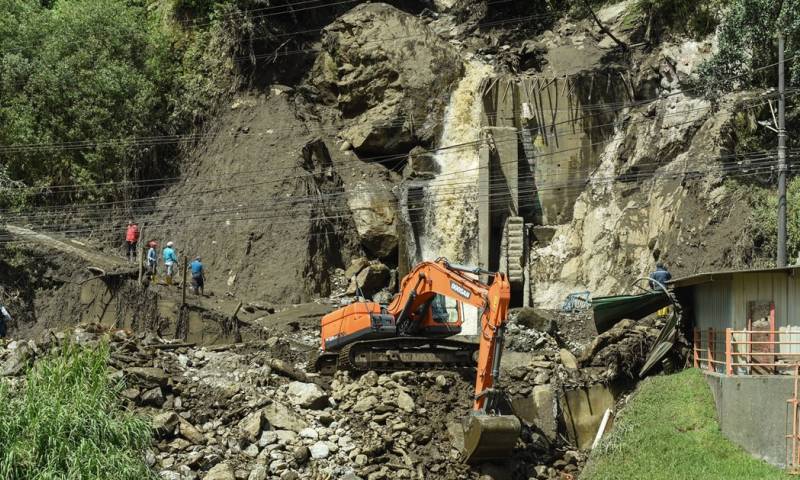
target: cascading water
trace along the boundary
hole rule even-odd
[[[443,256],[454,262],[470,264],[477,264],[477,213],[479,162],[479,141],[481,137],[481,123],[482,107],[480,86],[483,80],[492,74],[492,67],[472,59],[466,66],[466,74],[452,94],[446,110],[442,136],[434,159],[440,171],[424,190],[424,204],[425,208],[424,227],[420,240],[420,252],[423,260],[432,260]]]
[[[477,235],[478,223],[477,212],[478,206],[479,154],[482,110],[481,87],[482,81],[493,73],[489,65],[473,60],[466,64],[466,74],[452,94],[445,115],[442,136],[434,159],[440,173],[424,188],[424,227],[419,238],[421,260],[433,260],[443,256],[453,262],[477,265],[478,253]],[[462,311],[462,334],[473,335],[478,334],[478,312],[474,307],[465,306]],[[451,321],[457,318],[456,302],[448,298],[445,305]]]

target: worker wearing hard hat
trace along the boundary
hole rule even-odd
[[[156,276],[157,272],[158,254],[156,249],[158,245],[156,241],[152,240],[147,243],[148,248],[147,255],[147,273],[151,278],[152,281],[155,281]]]
[[[176,253],[174,249],[174,243],[170,240],[166,245],[162,252],[162,256],[164,261],[165,267],[165,277],[167,285],[171,285],[175,267],[177,265],[178,259]]]
[[[128,221],[125,237],[126,243],[126,256],[129,262],[133,262],[136,257],[136,250],[139,238],[140,233],[139,228],[137,224],[131,220],[132,221]]]

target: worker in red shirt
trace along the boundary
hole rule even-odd
[[[136,254],[136,250],[139,238],[140,233],[138,225],[132,221],[129,221],[127,226],[126,235],[126,239],[127,251],[126,255],[129,262],[133,262],[135,258]]]

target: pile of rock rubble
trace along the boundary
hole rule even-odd
[[[110,346],[109,375],[125,384],[120,393],[128,407],[152,419],[154,443],[145,460],[162,478],[174,480],[208,480],[321,479],[334,478],[376,480],[394,478],[496,478],[546,479],[579,472],[585,457],[560,436],[548,431],[558,428],[556,418],[547,426],[526,422],[513,459],[505,465],[466,466],[459,451],[460,419],[470,412],[475,373],[451,372],[338,373],[331,379],[308,373],[297,359],[305,357],[294,344],[281,336],[258,342],[204,347],[161,339],[151,334],[109,331],[87,324],[63,333],[49,335],[44,341],[11,342],[0,349],[1,372],[7,380],[23,373],[25,366],[66,339],[89,346],[105,340]],[[536,389],[549,388],[551,393],[570,384],[608,378],[596,372],[584,374],[575,357],[552,334],[515,327],[511,332],[511,345],[525,338],[525,360],[507,370],[501,382],[513,396],[539,397]],[[631,328],[624,340],[650,333],[648,329]],[[610,343],[594,353],[598,355],[617,344]],[[591,358],[582,363],[593,365]]]

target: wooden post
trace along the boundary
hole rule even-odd
[[[699,368],[699,345],[701,338],[701,336],[698,328],[694,328],[693,333],[693,364],[694,368]]]
[[[182,293],[182,306],[186,305],[186,286],[187,274],[188,260],[184,255],[183,268]]]
[[[708,328],[707,335],[707,346],[708,352],[707,367],[710,372],[716,372],[713,362],[714,358],[714,335],[713,328]]]
[[[143,267],[145,255],[144,250],[147,246],[142,244],[141,240],[145,238],[144,235],[144,227],[141,228],[139,239],[140,239],[139,246],[137,249],[138,273],[138,280],[141,285],[144,279],[143,272]]]
[[[725,350],[726,360],[725,358],[726,374],[727,376],[731,376],[733,372],[732,371],[732,351],[733,347],[732,342],[732,328],[725,328]]]

